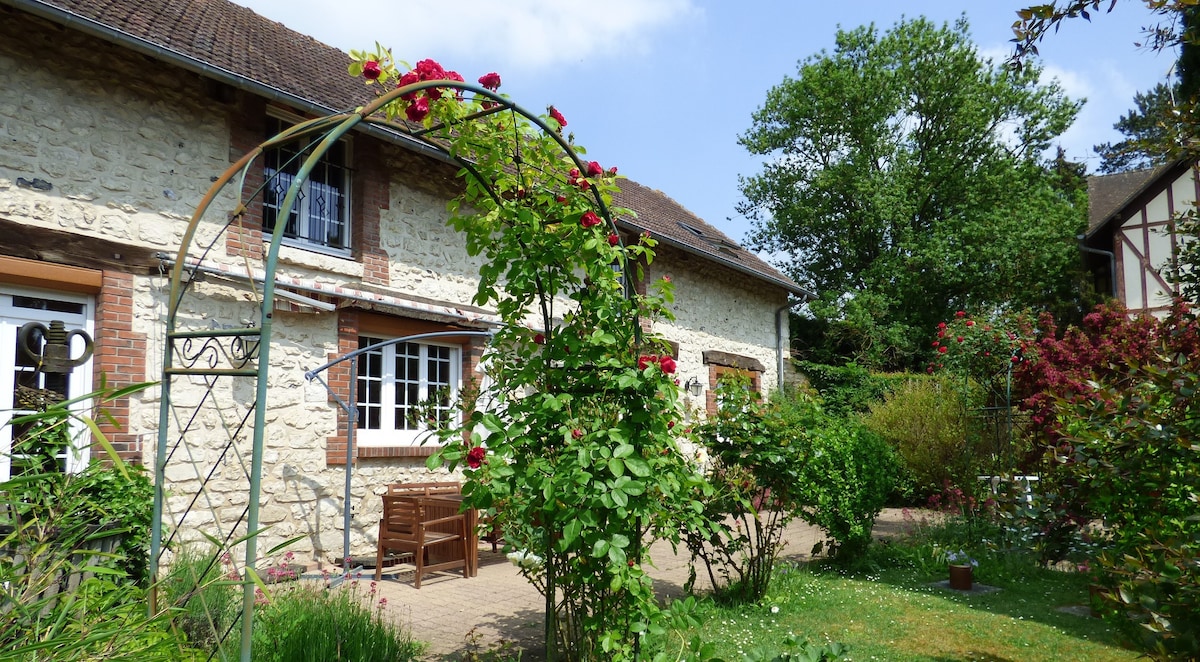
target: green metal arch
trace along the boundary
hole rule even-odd
[[[194,375],[206,379],[254,377],[253,431],[248,500],[245,509],[245,568],[252,569],[257,559],[257,536],[260,527],[259,514],[268,378],[276,291],[275,276],[286,222],[277,222],[262,260],[263,280],[257,324],[243,328],[182,330],[179,326],[179,315],[186,296],[200,274],[211,251],[248,210],[244,195],[247,175],[267,149],[299,138],[324,136],[309,153],[292,182],[279,209],[277,218],[289,218],[303,185],[326,152],[347,133],[364,126],[377,127],[414,140],[459,167],[481,185],[495,201],[501,199],[492,182],[486,180],[468,159],[453,153],[430,135],[434,131],[451,127],[440,125],[416,128],[406,123],[389,121],[378,114],[388,104],[405,95],[435,88],[452,89],[456,95],[471,93],[496,105],[462,118],[457,124],[475,121],[504,111],[520,116],[552,138],[581,171],[586,166],[569,142],[538,116],[494,92],[477,85],[451,80],[425,81],[393,89],[361,108],[301,122],[270,138],[248,152],[216,178],[194,212],[182,236],[181,245],[171,269],[162,370],[162,390],[155,461],[155,493],[149,576],[157,582],[164,549],[164,503],[172,414],[172,379]],[[236,184],[239,202],[213,242],[201,248],[198,258],[191,258],[203,220],[229,185]],[[195,343],[235,360],[232,368],[217,367],[216,363],[176,365],[177,344],[188,346]],[[242,604],[242,660],[249,660],[256,584],[245,577]],[[615,233],[616,223],[598,190],[591,190],[596,209]],[[520,134],[514,134],[514,165],[519,166]],[[187,434],[181,430],[179,442]],[[261,194],[262,186],[251,197]],[[246,367],[255,360],[256,367]]]

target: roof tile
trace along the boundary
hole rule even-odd
[[[196,62],[226,70],[236,76],[278,89],[307,102],[336,112],[361,105],[372,99],[367,87],[346,75],[349,55],[227,0],[33,0],[38,3],[93,22]],[[796,283],[661,192],[623,178],[616,205],[634,210],[638,217],[619,219],[627,227],[647,231],[677,246],[772,283],[799,295],[805,293]]]

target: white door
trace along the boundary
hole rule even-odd
[[[21,473],[25,457],[11,453],[13,440],[21,433],[9,423],[11,418],[29,412],[27,399],[18,398],[18,391],[29,393],[29,389],[52,389],[64,399],[79,397],[89,393],[92,383],[92,363],[90,359],[77,367],[62,380],[51,379],[48,385],[46,375],[37,371],[35,362],[18,348],[18,331],[26,322],[37,322],[49,327],[51,321],[62,321],[67,331],[82,329],[94,338],[94,303],[91,296],[12,286],[0,284],[0,426],[0,481]],[[85,467],[88,460],[89,437],[86,427],[74,421],[70,429],[72,447],[58,454],[58,465],[61,471],[76,472]],[[77,335],[72,341],[70,357],[78,357],[83,355],[83,342]],[[85,412],[89,402],[80,402],[72,408],[78,412]]]

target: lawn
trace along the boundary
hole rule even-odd
[[[1139,654],[1121,647],[1103,621],[1086,615],[1087,588],[1081,576],[1035,568],[1004,582],[999,592],[966,594],[930,585],[942,578],[911,568],[852,573],[832,566],[782,565],[763,605],[727,607],[706,603],[702,610],[704,623],[698,630],[704,640],[715,643],[719,657],[736,661],[757,648],[774,655],[789,635],[818,642],[835,641],[850,645],[848,659],[911,661],[987,660],[991,661],[1134,660]],[[1073,614],[1059,608],[1074,606]]]

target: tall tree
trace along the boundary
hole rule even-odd
[[[797,74],[771,90],[740,142],[753,153],[768,157],[760,173],[740,180],[744,199],[738,208],[753,221],[749,245],[776,254],[781,268],[822,296],[808,308],[828,344],[839,343],[852,359],[887,368],[913,367],[927,359],[929,330],[960,308],[997,309],[1045,304],[1072,297],[1072,274],[1079,261],[1074,236],[1085,224],[1078,186],[1065,186],[1041,156],[1074,119],[1080,105],[1066,99],[1057,84],[1039,85],[1036,67],[1016,70],[982,59],[970,41],[965,20],[942,26],[920,19],[900,23],[882,35],[873,26],[838,32],[835,49],[802,61]]]
[[[1102,158],[1101,172],[1119,172],[1157,165],[1178,158],[1195,158],[1200,155],[1200,116],[1197,112],[1197,104],[1200,100],[1200,4],[1195,0],[1141,0],[1157,22],[1143,29],[1146,38],[1135,46],[1145,46],[1155,50],[1179,49],[1175,80],[1136,95],[1133,108],[1113,126],[1126,137],[1121,142],[1098,145],[1094,148]],[[1093,14],[1111,12],[1118,0],[1060,0],[1047,4],[1036,5],[1017,11],[1018,19],[1013,26],[1015,49],[1011,63],[1017,68],[1023,67],[1029,55],[1038,55],[1037,44],[1057,29],[1064,20],[1080,18],[1090,21]]]
[[[1119,142],[1096,145],[1093,149],[1102,159],[1098,169],[1103,173],[1116,173],[1156,166],[1168,161],[1168,151],[1165,147],[1170,139],[1168,124],[1172,119],[1177,97],[1180,93],[1179,86],[1160,83],[1148,92],[1138,92],[1134,98],[1135,107],[1123,116],[1112,126],[1126,137]]]

